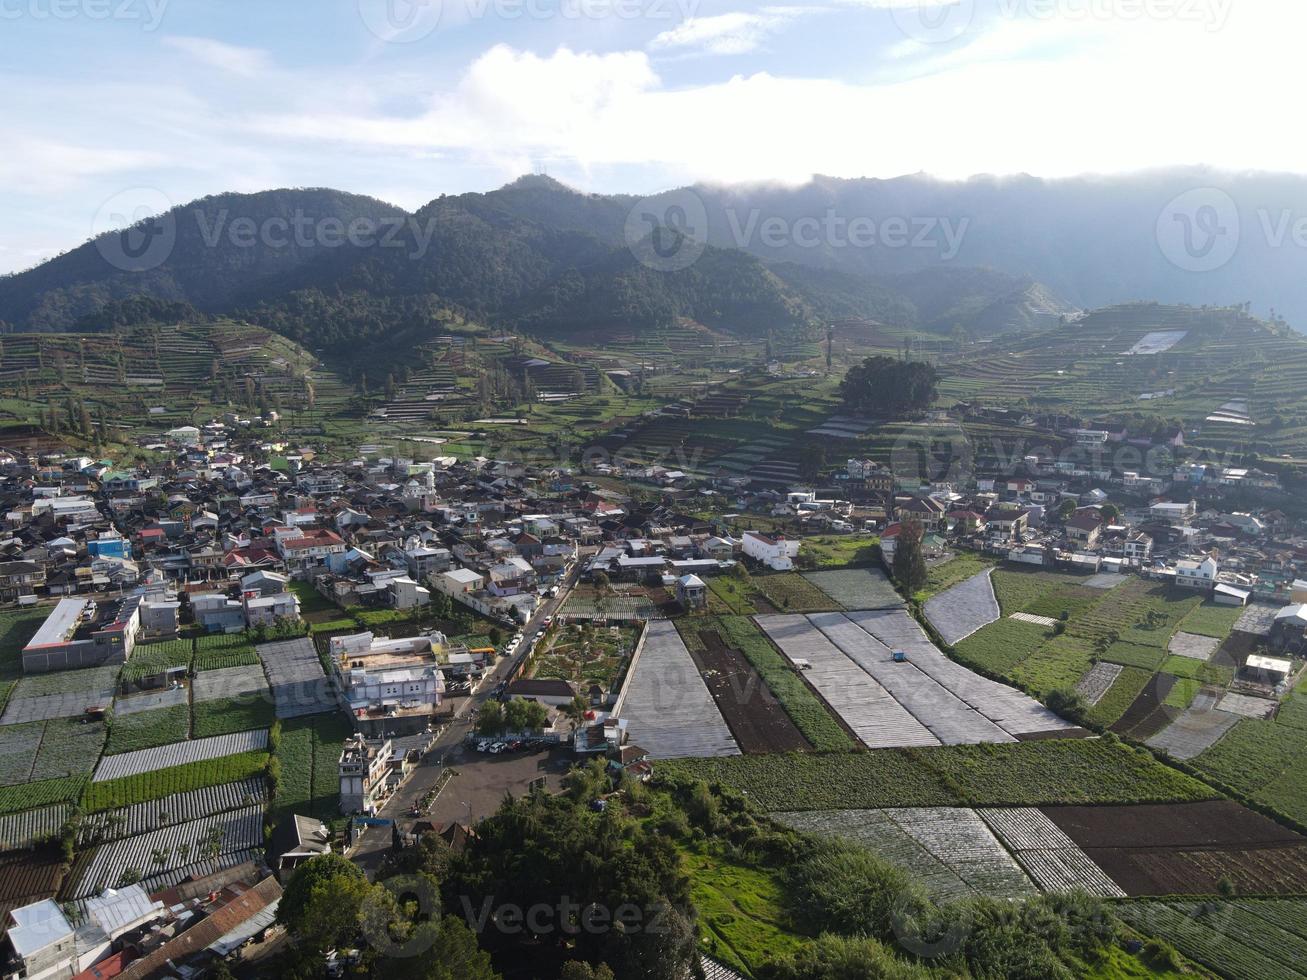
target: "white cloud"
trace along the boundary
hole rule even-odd
[[[182,52],[202,64],[246,78],[254,78],[271,70],[271,62],[267,52],[259,49],[238,46],[203,37],[181,36],[170,36],[162,39],[165,44]]]
[[[780,7],[763,7],[755,12],[740,11],[701,17],[691,17],[676,26],[655,36],[650,43],[651,49],[692,48],[718,55],[735,55],[748,53],[760,47],[767,38],[783,30],[796,19],[806,14],[815,12],[820,8]]]

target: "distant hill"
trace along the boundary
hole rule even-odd
[[[25,272],[0,279],[0,318],[19,330],[65,330],[110,302],[141,295],[190,305],[202,313],[244,316],[314,347],[336,347],[431,323],[452,311],[496,326],[550,332],[615,325],[637,330],[685,319],[751,335],[805,333],[829,320],[853,317],[948,335],[960,331],[980,339],[1049,326],[1073,310],[1143,299],[1252,306],[1307,321],[1307,282],[1300,276],[1300,250],[1270,233],[1282,223],[1262,209],[1269,201],[1307,215],[1307,180],[1269,175],[1224,176],[1193,170],[1099,179],[978,178],[952,183],[917,175],[887,180],[815,178],[801,187],[692,187],[653,199],[702,211],[708,245],[703,257],[686,269],[663,273],[634,263],[626,237],[633,196],[579,193],[545,176],[524,177],[492,192],[441,196],[412,214],[374,199],[323,189],[216,195],[173,210],[177,239],[166,261],[143,272],[126,271],[105,259],[117,239],[108,235]],[[1235,202],[1220,227],[1242,233],[1230,260],[1206,272],[1192,271],[1157,239],[1168,203],[1184,191],[1212,183]],[[232,240],[238,218],[260,228],[299,216],[316,229],[362,222],[388,228],[385,243]],[[872,241],[851,242],[848,221],[861,218],[877,231]],[[769,221],[791,231],[776,238],[761,232]]]

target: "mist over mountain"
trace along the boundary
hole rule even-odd
[[[1297,214],[1307,215],[1307,181],[1299,177],[1186,170],[1117,177],[1056,180],[980,177],[957,183],[916,175],[887,180],[815,178],[803,186],[689,187],[646,198],[578,192],[546,176],[526,176],[492,192],[440,196],[413,213],[378,200],[328,189],[291,189],[211,196],[172,210],[161,221],[170,241],[157,262],[148,254],[160,241],[145,239],[134,253],[121,233],[109,233],[27,271],[0,279],[0,317],[15,329],[66,330],[111,302],[142,295],[212,313],[240,314],[314,346],[336,346],[427,323],[451,310],[501,326],[545,333],[577,327],[653,328],[683,316],[716,328],[759,334],[804,331],[833,318],[856,317],[943,333],[959,330],[981,337],[1046,325],[1067,311],[1140,299],[1219,305],[1244,303],[1307,324],[1307,295]],[[631,219],[647,212],[708,242],[683,269],[639,261],[636,236],[653,230]]]

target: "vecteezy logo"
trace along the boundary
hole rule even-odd
[[[1204,187],[1189,190],[1173,198],[1159,214],[1156,226],[1156,238],[1160,249],[1167,260],[1180,269],[1193,272],[1213,271],[1227,264],[1237,251],[1240,237],[1240,220],[1237,205],[1228,193],[1218,188]]]
[[[442,10],[442,0],[358,0],[358,10],[365,25],[377,38],[389,43],[412,43],[428,37],[439,26]]]
[[[974,456],[972,446],[959,426],[918,424],[904,427],[896,437],[890,451],[890,467],[895,476],[924,483],[952,483],[965,482],[974,472]]]
[[[132,188],[116,194],[102,204],[93,221],[92,234],[97,250],[110,265],[123,271],[142,272],[156,268],[168,259],[176,244],[177,230],[176,217],[172,210],[172,202],[162,192],[152,188]]]
[[[969,29],[975,14],[974,0],[910,0],[906,3],[893,5],[891,14],[900,31],[911,39],[925,44],[946,43],[957,39]]]
[[[640,200],[628,213],[624,229],[624,237],[630,251],[645,267],[664,272],[680,271],[694,264],[704,252],[707,240],[708,222],[705,206],[700,196],[687,188]]]

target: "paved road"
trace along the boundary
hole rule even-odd
[[[473,726],[473,712],[492,696],[499,683],[508,677],[530,650],[532,641],[546,618],[552,617],[565,601],[579,578],[585,555],[584,550],[564,580],[558,595],[543,602],[521,630],[525,638],[513,656],[502,658],[480,681],[472,695],[450,699],[445,703],[452,706],[452,713],[440,734],[411,775],[379,812],[377,816],[402,823],[411,822],[408,812],[438,780],[442,771],[441,759],[446,758],[456,770],[462,754],[462,742]],[[370,875],[374,875],[391,845],[392,833],[389,827],[368,827],[358,838],[349,857]],[[479,819],[487,814],[475,812],[458,814],[458,819]],[[442,794],[458,792],[459,775]],[[503,798],[500,791],[495,799]]]

